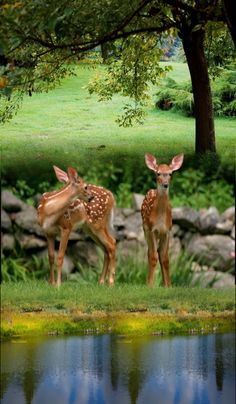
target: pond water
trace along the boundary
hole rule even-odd
[[[98,336],[34,338],[1,343],[1,404],[7,404],[127,404],[173,404],[177,403],[186,404],[213,404],[222,403],[233,404],[235,400],[235,337],[233,333],[198,336],[150,337],[125,338],[109,335]]]

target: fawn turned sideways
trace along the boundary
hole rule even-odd
[[[54,263],[55,239],[59,231],[61,235],[57,263],[58,270],[57,279],[57,285],[59,288],[61,281],[62,265],[70,234],[72,230],[80,227],[94,240],[97,245],[103,249],[104,253],[103,271],[100,280],[100,284],[104,284],[108,268],[110,269],[109,278],[109,285],[114,285],[115,261],[115,247],[116,243],[110,232],[112,218],[115,201],[112,193],[104,188],[86,183],[81,179],[73,168],[69,167],[67,173],[55,166],[53,167],[58,180],[66,184],[63,188],[58,191],[51,192],[43,194],[38,207],[38,218],[39,224],[43,227],[48,243],[48,254],[50,269],[50,283],[54,284]]]

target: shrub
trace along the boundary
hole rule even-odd
[[[180,111],[186,116],[194,116],[194,105],[192,89],[190,81],[186,82],[178,83],[173,79],[167,78],[160,85],[156,94],[156,106],[163,110],[171,109],[174,111]],[[226,70],[212,83],[213,93],[213,103],[215,115],[220,116],[224,115],[227,116],[236,116],[236,72],[231,70]]]
[[[209,180],[203,171],[190,169],[189,169],[174,177],[171,188],[171,203],[173,207],[183,206],[189,206],[197,210],[214,206],[221,212],[230,206],[234,205],[234,197],[233,186],[224,181],[223,179],[217,178]]]
[[[194,112],[193,109],[193,96],[190,82],[181,83],[179,84],[174,80],[170,78],[166,78],[168,79],[163,80],[163,84],[159,88],[156,94],[157,96],[156,102],[156,106],[164,110],[173,109],[173,111],[181,111],[187,116],[192,116]]]

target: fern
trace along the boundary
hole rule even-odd
[[[191,83],[190,81],[179,83],[169,77],[168,79],[163,80],[158,89],[156,95],[156,107],[165,110],[171,109],[174,111],[182,112],[186,116],[194,116],[194,103]],[[227,116],[236,116],[236,72],[232,71],[224,71],[221,76],[216,79],[213,83],[213,103],[215,114],[218,116],[226,115]]]

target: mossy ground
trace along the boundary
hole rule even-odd
[[[51,287],[44,281],[30,281],[18,283],[2,283],[2,301],[1,332],[2,338],[32,335],[81,334],[112,333],[122,335],[140,335],[194,333],[204,333],[229,331],[235,329],[234,294],[234,289],[220,290],[193,288],[174,288],[167,289],[156,287],[150,290],[147,286],[127,285],[117,285],[113,288],[101,287],[97,285],[64,282],[60,290]]]

